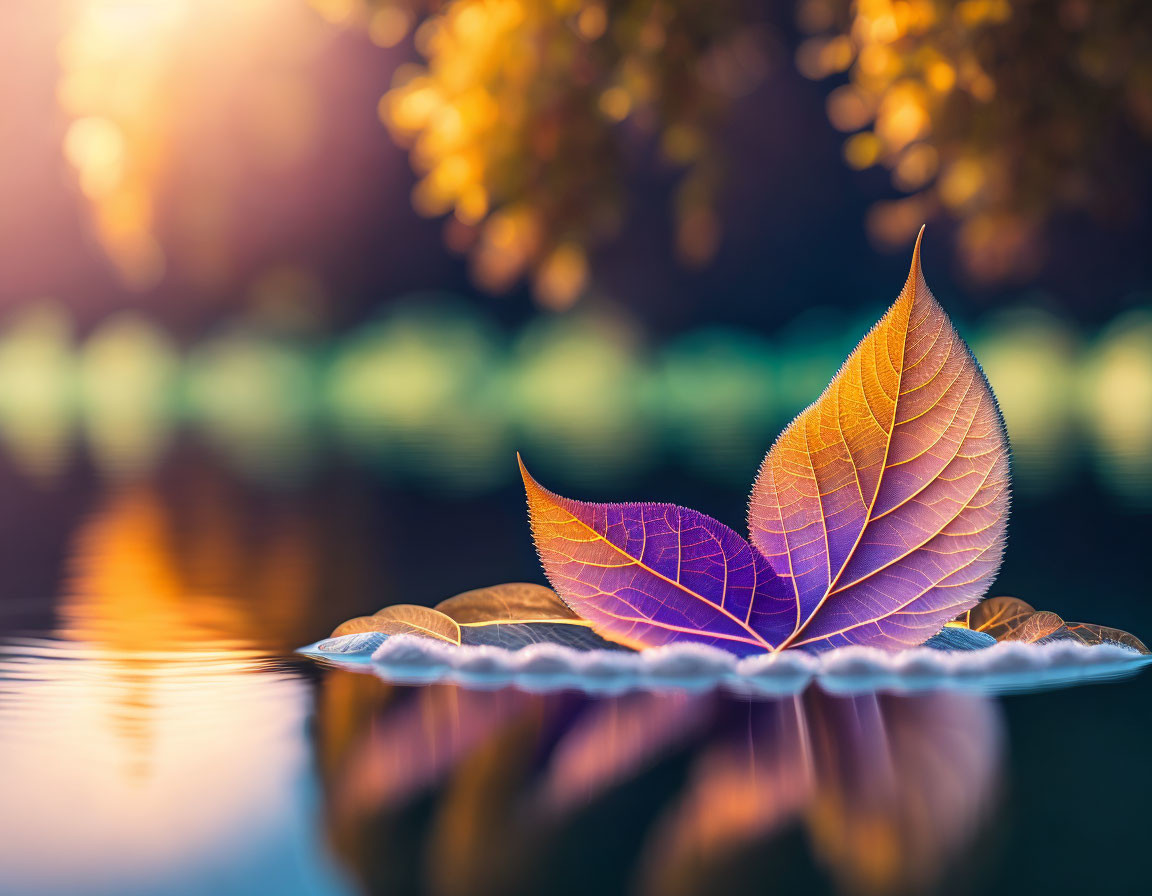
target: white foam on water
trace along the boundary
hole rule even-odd
[[[1011,693],[1054,688],[1119,678],[1135,674],[1152,660],[1128,648],[1107,644],[1089,646],[1072,642],[1040,644],[1006,642],[982,649],[950,651],[922,647],[895,652],[865,647],[844,647],[813,655],[799,650],[742,658],[705,645],[682,644],[635,652],[599,650],[579,651],[557,644],[539,643],[512,650],[489,646],[459,646],[408,635],[386,637],[356,634],[320,641],[299,652],[341,665],[368,668],[383,679],[400,684],[452,682],[475,688],[517,687],[534,692],[574,689],[596,694],[615,694],[635,690],[708,690],[719,687],[751,696],[775,697],[799,693],[813,682],[836,694],[885,692],[912,693],[944,689],[991,693]]]

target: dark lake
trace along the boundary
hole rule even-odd
[[[0,893],[13,894],[478,893],[1062,893],[1143,891],[1148,876],[1143,857],[1152,787],[1152,727],[1146,721],[1152,678],[1002,698],[956,693],[835,697],[813,688],[793,699],[751,702],[722,694],[635,693],[616,698],[389,685],[370,675],[322,667],[292,653],[344,619],[397,601],[432,603],[461,590],[502,581],[541,581],[513,473],[483,490],[400,487],[395,477],[324,454],[290,482],[260,484],[187,438],[147,473],[109,479],[81,457],[43,478],[4,463],[0,545],[6,576],[0,623]],[[1016,497],[1006,563],[993,593],[1015,593],[1044,608],[1149,634],[1152,628],[1147,585],[1147,517],[1101,488],[1090,470],[1073,468],[1057,487]],[[744,492],[667,461],[617,480],[619,492],[680,500],[739,523]]]

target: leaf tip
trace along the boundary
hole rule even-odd
[[[926,229],[926,225],[922,225],[917,235],[914,245],[909,275],[909,282],[922,281],[923,279],[921,264],[921,249],[923,237]]]
[[[915,301],[916,296],[929,293],[926,281],[923,275],[921,263],[921,248],[923,236],[927,225],[922,225],[915,240],[909,273],[903,290],[901,294],[902,299]]]
[[[530,499],[534,492],[538,492],[541,488],[528,471],[520,453],[517,450],[516,455],[517,462],[525,489]]]
[[[539,516],[556,497],[536,481],[528,471],[520,454],[517,451],[517,461],[522,478],[529,512],[529,520],[535,537],[539,540],[540,534],[538,528]]]

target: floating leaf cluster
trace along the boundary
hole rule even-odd
[[[1033,2],[987,0],[802,0],[797,10],[801,26],[813,34],[797,51],[800,71],[815,79],[847,71],[850,80],[827,97],[828,116],[838,129],[851,133],[843,151],[852,168],[887,167],[895,186],[910,196],[874,205],[868,228],[879,242],[893,246],[904,245],[924,220],[941,213],[959,220],[958,249],[972,274],[988,280],[1030,273],[1039,262],[1044,228],[1057,211],[1086,211],[1115,221],[1140,211],[1139,170],[1152,142],[1152,8],[1142,0]]]
[[[589,625],[600,637],[636,650],[686,642],[709,645],[743,656],[795,648],[819,651],[854,645],[895,649],[922,645],[948,625],[1000,640],[1077,640],[1084,644],[1113,643],[1147,652],[1141,642],[1122,632],[1081,624],[1066,624],[1057,616],[1002,598],[973,610],[998,571],[1005,541],[1009,495],[1008,441],[998,406],[984,373],[923,280],[918,239],[908,279],[896,302],[855,348],[823,394],[786,428],[765,457],[751,492],[748,538],[694,509],[655,503],[594,504],[558,496],[535,481],[521,463],[532,531],[545,572],[559,597],[541,588],[522,600],[496,588],[452,599],[433,610],[416,606],[385,609],[375,616],[350,621],[334,633],[412,633],[464,644],[463,629],[491,625]],[[543,618],[533,618],[536,606],[548,608]]]
[[[856,644],[893,649],[920,645],[983,595],[1000,565],[1006,529],[1009,485],[1007,436],[986,377],[925,283],[920,269],[918,240],[908,280],[896,302],[853,351],[824,393],[785,429],[766,456],[753,487],[748,516],[750,539],[693,510],[661,504],[590,504],[559,497],[542,488],[523,470],[533,531],[545,571],[561,596],[601,632],[629,645],[645,647],[688,640],[725,648],[740,655],[794,647],[822,650]]]

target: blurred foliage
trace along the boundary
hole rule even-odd
[[[28,475],[49,483],[66,470],[80,447],[109,478],[130,481],[155,467],[177,435],[191,430],[246,477],[288,484],[306,478],[319,457],[334,450],[388,478],[432,489],[476,493],[514,480],[513,450],[520,449],[550,476],[597,488],[670,463],[728,487],[744,488],[778,431],[823,388],[867,325],[817,310],[773,340],[720,326],[689,331],[659,346],[647,345],[627,318],[591,309],[539,319],[510,335],[458,298],[422,294],[396,304],[377,319],[333,341],[312,342],[248,323],[225,327],[210,339],[181,351],[144,317],[127,314],[109,318],[78,345],[67,315],[54,306],[32,306],[0,326],[0,447]],[[996,313],[966,333],[996,392],[1009,428],[1017,493],[1053,492],[1087,464],[1110,492],[1135,507],[1152,506],[1152,307],[1135,307],[1098,332],[1084,332],[1037,306],[1017,306]]]
[[[653,163],[678,172],[669,216],[678,254],[686,263],[704,264],[715,255],[723,229],[716,203],[727,169],[723,126],[739,100],[767,77],[781,12],[750,0],[679,3],[667,0],[210,0],[65,0],[57,96],[67,123],[62,149],[91,215],[94,235],[127,286],[148,290],[169,273],[203,290],[231,286],[259,229],[276,252],[291,241],[279,226],[304,228],[315,241],[317,198],[332,193],[332,182],[371,175],[314,158],[326,130],[341,133],[326,149],[364,141],[353,116],[326,117],[323,51],[340,29],[359,29],[378,46],[423,60],[398,63],[378,114],[409,155],[419,180],[410,198],[419,215],[443,218],[446,246],[469,256],[477,283],[497,293],[528,277],[542,305],[567,308],[589,288],[593,253],[624,230],[632,192],[654,188]],[[808,77],[842,76],[826,98],[829,119],[849,136],[843,154],[852,168],[886,167],[903,198],[873,204],[866,226],[882,246],[905,246],[926,219],[944,215],[958,220],[957,247],[968,270],[987,281],[1032,274],[1042,261],[1046,229],[1058,213],[1086,211],[1112,223],[1142,212],[1152,124],[1152,7],[1143,0],[794,0],[802,31],[796,65]],[[779,140],[790,139],[788,122],[771,122]],[[352,77],[377,78],[365,68]]]
[[[612,4],[574,0],[451,0],[425,19],[415,33],[416,48],[428,60],[425,66],[402,66],[380,105],[381,116],[397,139],[410,145],[412,162],[421,177],[412,196],[417,212],[431,217],[452,213],[445,227],[449,246],[470,252],[477,281],[491,290],[503,290],[530,273],[540,302],[553,308],[570,306],[587,284],[589,250],[619,231],[625,214],[624,184],[629,152],[639,139],[655,137],[662,160],[684,169],[672,206],[679,254],[688,262],[703,263],[713,256],[720,233],[713,201],[721,167],[715,130],[732,99],[753,87],[765,70],[763,36],[749,25],[752,10],[741,0],[721,0],[708,4],[679,4],[665,0],[633,0]],[[369,19],[369,27],[402,19],[386,4]]]
[[[845,161],[858,170],[881,164],[891,171],[892,184],[909,197],[873,205],[868,222],[870,233],[881,245],[905,246],[925,220],[944,213],[959,220],[958,249],[969,272],[986,281],[1033,273],[1041,261],[1044,228],[1058,211],[1088,211],[1103,219],[1123,219],[1141,211],[1141,190],[1134,188],[1144,175],[1152,134],[1152,4],[1138,0],[801,0],[797,11],[801,27],[814,35],[798,47],[797,65],[813,79],[847,71],[850,81],[832,91],[827,100],[828,117],[839,130],[853,133],[844,146]]]

